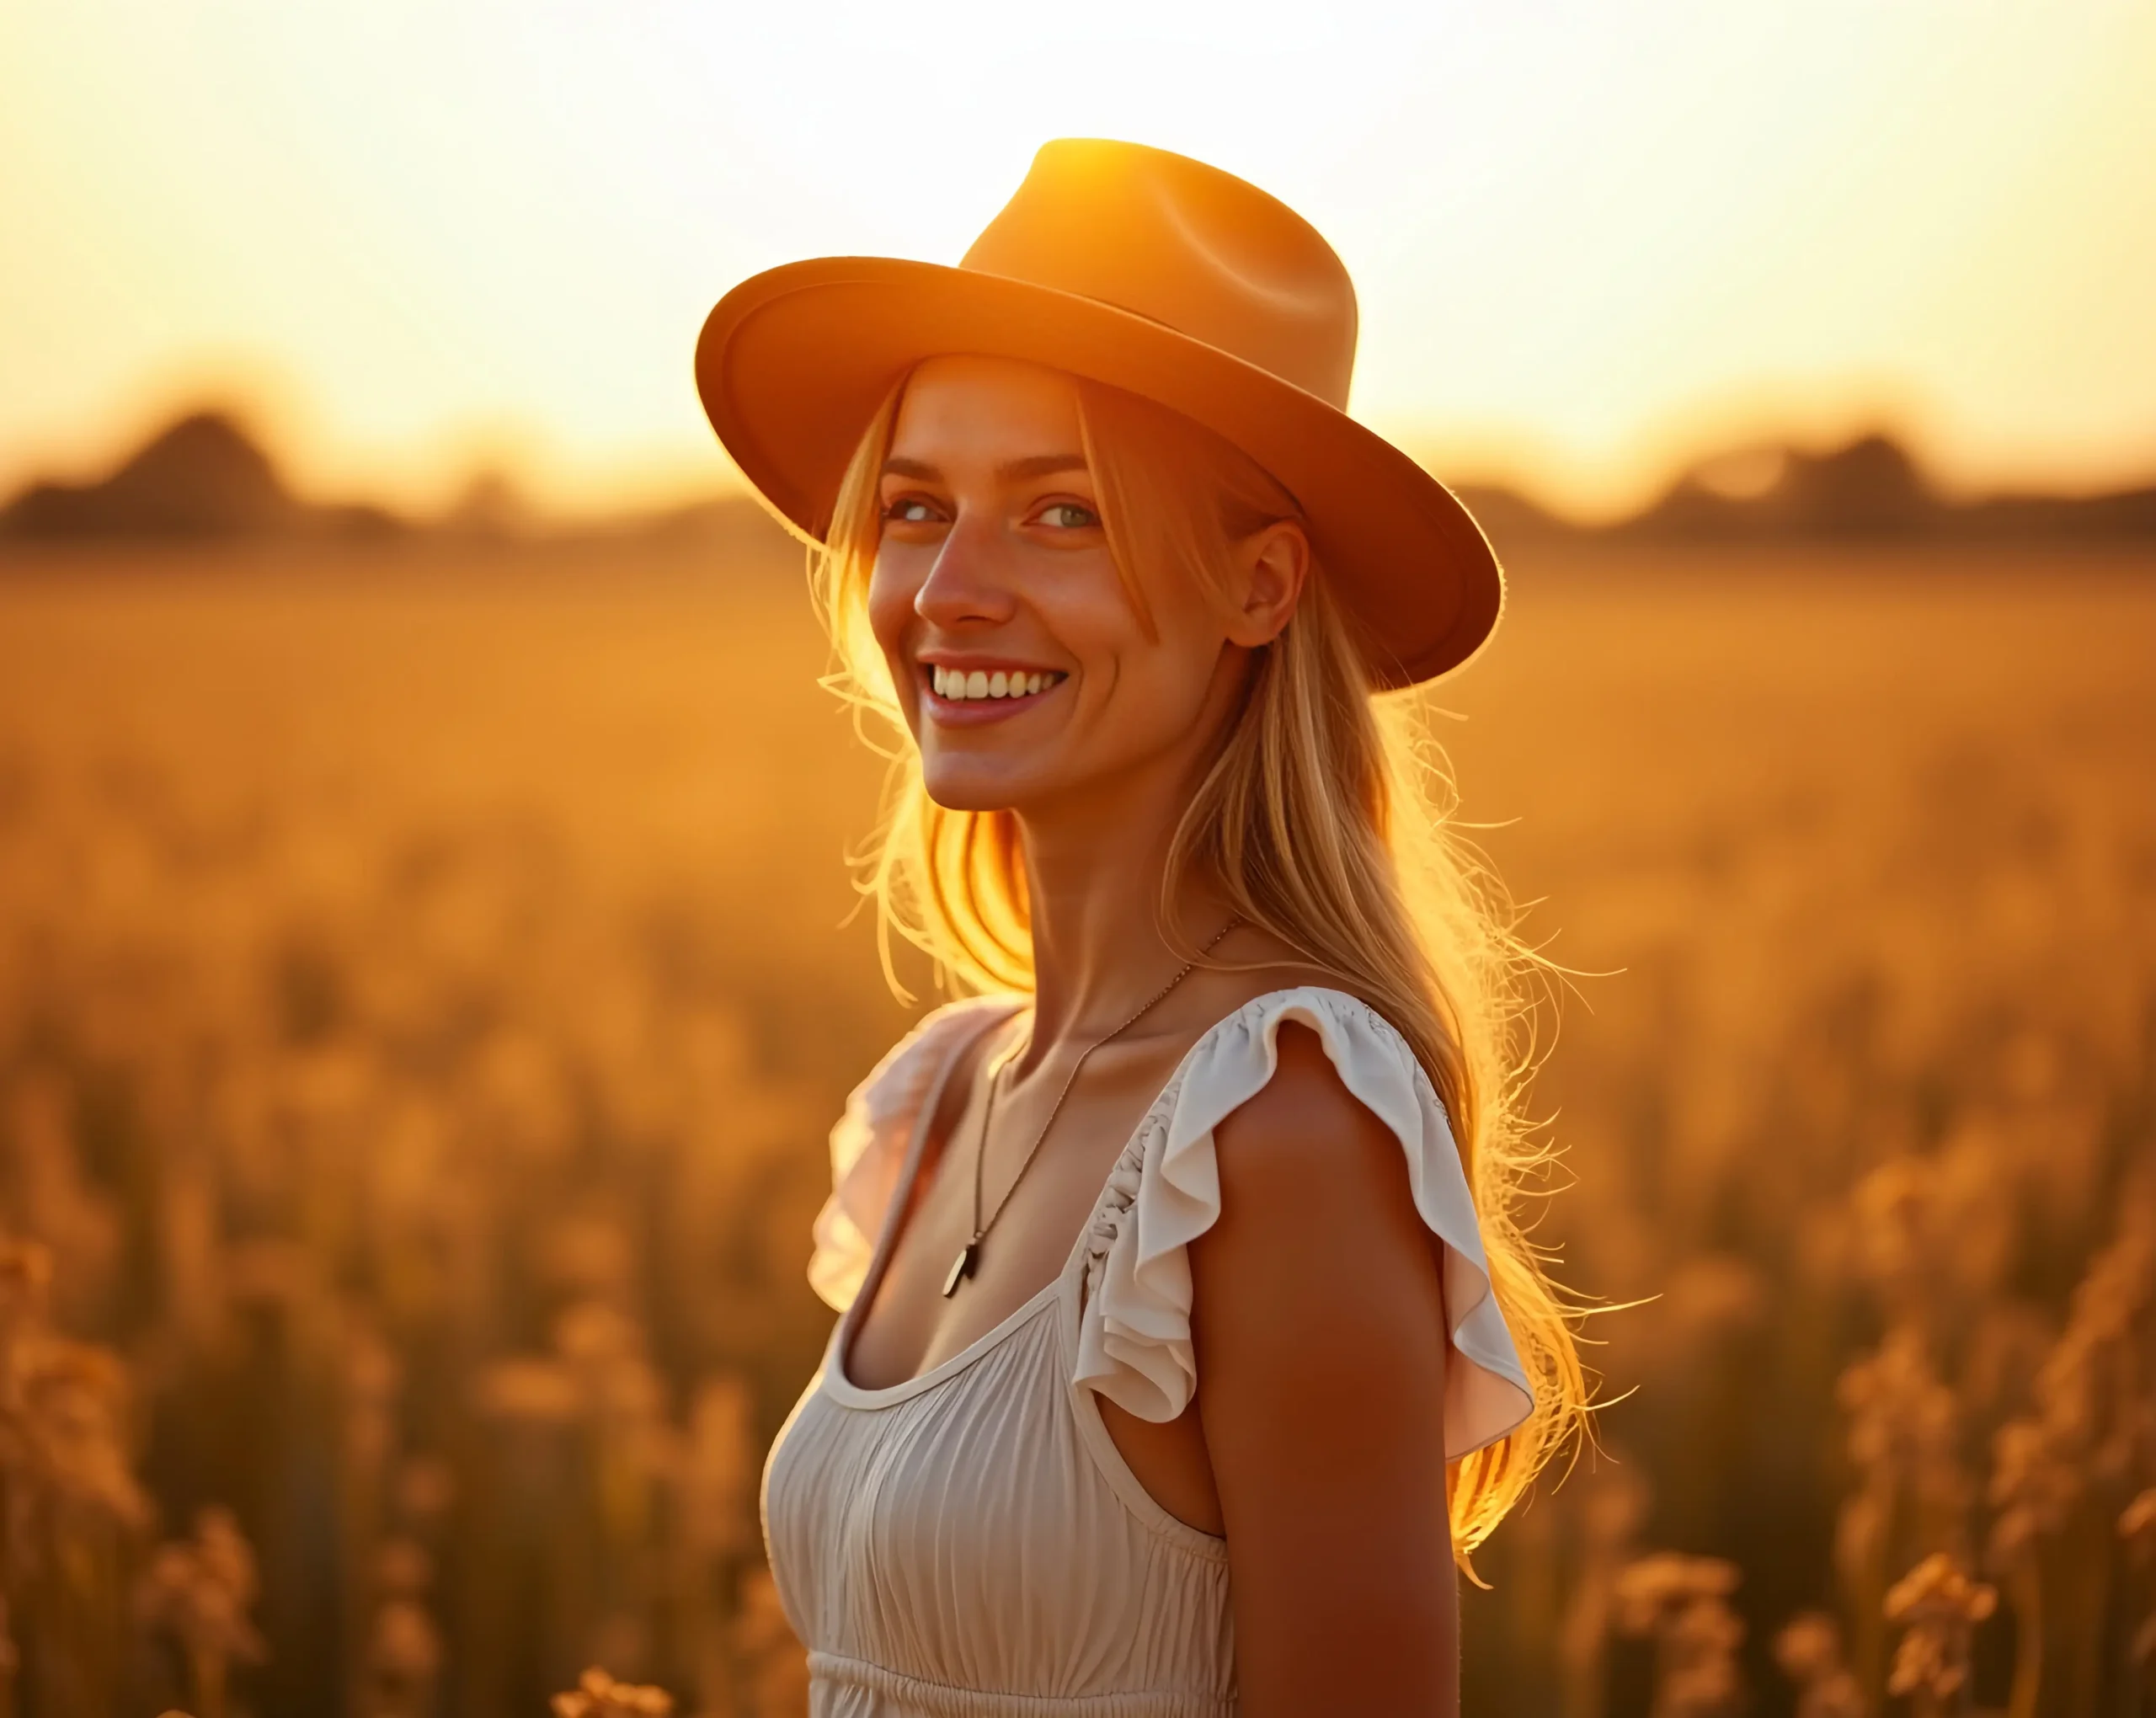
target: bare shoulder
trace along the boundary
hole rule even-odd
[[[1313,1029],[1291,1020],[1278,1028],[1277,1070],[1266,1086],[1225,1118],[1216,1130],[1216,1152],[1225,1202],[1263,1209],[1282,1201],[1289,1208],[1346,1219],[1404,1201],[1409,1216],[1413,1214],[1405,1155],[1392,1131],[1348,1091]]]
[[[1432,1238],[1415,1208],[1405,1151],[1390,1128],[1347,1090],[1313,1030],[1289,1022],[1279,1029],[1278,1070],[1265,1087],[1223,1121],[1214,1133],[1222,1211],[1218,1223],[1193,1249],[1200,1327],[1223,1341],[1239,1325],[1262,1346],[1296,1345],[1320,1330],[1336,1342],[1344,1324],[1363,1338],[1427,1349],[1442,1329],[1435,1314],[1439,1277]]]

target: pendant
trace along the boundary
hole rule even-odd
[[[954,1260],[942,1286],[942,1294],[944,1298],[953,1297],[963,1281],[973,1276],[977,1269],[982,1238],[977,1235],[967,1243]]]

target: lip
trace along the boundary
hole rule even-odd
[[[1031,712],[1053,697],[1069,680],[1069,672],[1010,659],[937,653],[917,659],[915,678],[922,707],[940,728],[967,728],[988,725],[1013,719]],[[936,668],[967,672],[1059,673],[1064,677],[1038,693],[1021,699],[994,698],[951,700],[934,691],[932,673]]]
[[[931,650],[923,653],[916,660],[917,668],[926,670],[942,668],[969,673],[977,670],[992,675],[995,672],[1041,674],[1065,672],[1048,664],[969,653]]]

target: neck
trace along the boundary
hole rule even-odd
[[[1185,959],[1168,942],[1167,930],[1202,944],[1227,921],[1230,910],[1204,879],[1186,879],[1164,904],[1163,886],[1172,836],[1193,790],[1188,759],[1177,757],[1117,777],[1111,791],[1086,797],[1095,803],[1060,805],[1051,811],[1020,815],[1031,916],[1035,977],[1033,1027],[1023,1064],[1032,1065],[1059,1043],[1090,1042],[1114,1029],[1174,974]]]
[[[1035,976],[1032,1027],[1017,1072],[1030,1071],[1054,1046],[1091,1043],[1117,1028],[1175,974],[1187,957],[1177,952],[1166,933],[1201,947],[1229,921],[1231,909],[1210,878],[1184,878],[1169,899],[1162,899],[1170,846],[1218,739],[1232,717],[1249,671],[1247,653],[1224,648],[1198,718],[1176,744],[1049,803],[1016,808],[1026,868]]]

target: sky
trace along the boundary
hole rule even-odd
[[[657,503],[728,481],[690,378],[695,333],[719,293],[755,269],[808,254],[878,253],[954,262],[1052,136],[1124,136],[1199,156],[1283,196],[1331,240],[1357,280],[1363,324],[1352,410],[1455,482],[1506,478],[1588,515],[1635,505],[1703,451],[1774,437],[1819,446],[1877,424],[1908,435],[1950,486],[2099,488],[2156,476],[2156,8],[2150,0],[1417,0],[1413,3],[866,0],[74,0],[0,7],[0,494],[35,473],[86,476],[173,410],[201,399],[234,401],[264,427],[303,489],[434,507],[494,467],[563,512]]]

